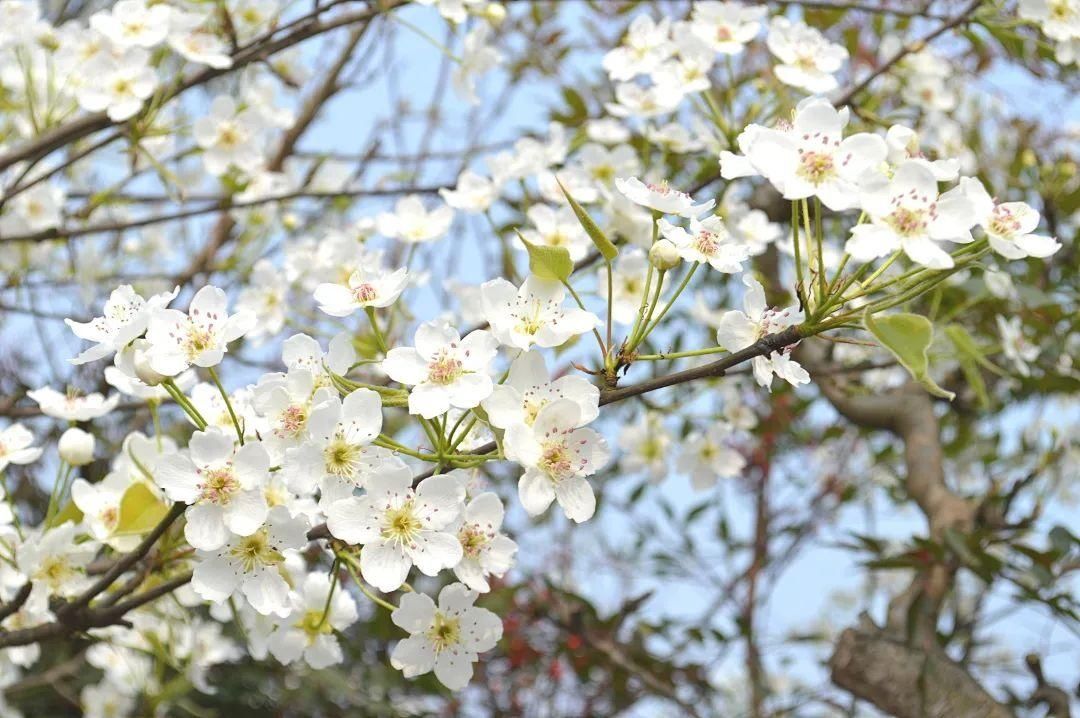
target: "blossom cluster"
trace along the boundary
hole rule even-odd
[[[699,491],[745,472],[750,433],[758,424],[753,385],[772,390],[776,376],[796,389],[812,380],[787,347],[757,349],[764,338],[804,328],[815,312],[864,306],[866,288],[855,281],[826,297],[848,262],[878,276],[904,261],[912,272],[949,272],[965,261],[963,246],[994,252],[1005,260],[1050,257],[1062,244],[1038,232],[1040,214],[1030,204],[992,197],[944,116],[957,105],[942,58],[925,49],[900,62],[904,86],[938,122],[929,139],[903,124],[851,133],[851,113],[829,99],[847,68],[848,51],[816,29],[759,5],[702,1],[681,21],[639,15],[601,64],[612,84],[610,102],[576,132],[559,123],[482,158],[431,197],[409,194],[381,210],[288,239],[278,260],[260,258],[232,306],[224,289],[204,285],[177,308],[182,288],[117,286],[91,321],[66,320],[74,336],[88,345],[70,361],[76,365],[112,360],[100,373],[117,394],[63,392],[47,385],[28,394],[43,415],[69,424],[52,456],[21,423],[0,429],[0,469],[54,461],[59,469],[48,514],[39,527],[22,526],[6,501],[0,509],[0,597],[6,604],[29,584],[29,597],[2,624],[7,632],[56,622],[59,603],[84,597],[104,569],[174,511],[179,515],[153,556],[164,580],[191,575],[172,604],[155,603],[131,612],[131,626],[94,627],[88,659],[105,677],[85,690],[83,701],[130,714],[137,694],[162,690],[147,653],[150,645],[177,645],[174,659],[192,685],[209,691],[208,670],[243,653],[322,668],[344,661],[343,632],[361,618],[360,591],[409,635],[393,648],[389,661],[408,678],[431,672],[449,689],[463,689],[480,654],[493,648],[503,632],[498,616],[475,604],[514,568],[519,548],[503,529],[508,510],[587,521],[597,513],[598,476],[614,454],[597,423],[604,397],[631,364],[749,351],[750,381],[723,384],[718,413],[678,431],[661,411],[647,411],[618,431],[621,470],[658,480],[679,472]],[[80,26],[51,27],[28,0],[0,1],[0,60],[15,59],[29,80],[1,81],[27,95],[56,72],[80,78],[47,95],[56,120],[84,110],[127,121],[168,92],[164,73],[182,61],[224,70],[233,63],[217,13],[186,6],[121,0]],[[302,187],[334,193],[351,187],[348,168],[329,160],[316,167],[268,168],[268,139],[291,119],[254,72],[241,94],[215,94],[190,128],[202,172],[239,188],[237,202],[282,197]],[[530,273],[440,287],[457,305],[428,318],[415,315],[409,298],[433,285],[410,261],[417,249],[454,237],[463,216],[490,214],[521,189],[521,228],[508,261],[529,259]],[[789,112],[726,133],[710,105],[713,73],[763,33],[772,74],[787,92],[805,95]],[[473,17],[452,81],[466,101],[478,101],[476,79],[501,58],[490,37],[501,13],[479,0],[429,0],[455,28]],[[100,457],[92,423],[121,414],[121,398],[154,413],[175,407],[190,424],[178,433],[128,433],[114,457]],[[65,195],[60,182],[44,181],[12,198],[0,216],[0,233],[33,233],[63,224]],[[662,155],[703,156],[728,184],[721,198],[676,188],[663,163],[649,162],[630,140],[643,138]],[[264,372],[230,391],[217,373],[241,348],[274,341],[291,321],[305,328],[280,342],[280,371]],[[697,275],[689,334],[706,329],[708,347],[665,354],[670,328],[662,320]],[[283,12],[273,0],[241,1],[226,8],[235,42],[251,42]],[[777,249],[799,302],[771,307],[753,261]],[[1018,319],[998,318],[1004,353],[1025,377],[1037,356]],[[517,500],[485,486],[473,469],[496,459],[511,463]],[[228,215],[254,228],[292,223],[284,202]],[[750,201],[752,188],[767,188],[795,209],[789,228]],[[1075,27],[1024,2],[1021,9],[1052,37],[1075,42]],[[152,157],[165,156],[170,134],[157,129],[142,140]],[[841,229],[842,242],[818,230],[810,259],[811,214]],[[598,220],[619,245],[611,258],[582,214]],[[4,654],[14,666],[29,667],[39,658],[33,644]],[[109,469],[98,482],[78,475],[99,457]],[[221,633],[230,620],[242,626],[244,648]],[[536,257],[566,259],[562,276]],[[416,589],[439,582],[438,597]]]

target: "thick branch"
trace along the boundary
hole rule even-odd
[[[841,635],[835,651],[829,663],[833,682],[896,718],[958,718],[962,716],[985,718],[1013,718],[1011,712],[992,698],[959,666],[941,652],[926,652],[893,638],[885,632],[871,627],[847,628]]]

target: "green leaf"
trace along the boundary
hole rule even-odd
[[[168,512],[168,506],[159,499],[146,483],[140,481],[133,484],[127,488],[120,502],[119,513],[115,535],[137,535],[147,533],[157,525],[165,516]]]
[[[59,526],[69,521],[74,523],[78,523],[82,521],[84,515],[82,511],[75,505],[73,501],[69,501],[52,519],[49,525],[50,527]]]
[[[554,280],[564,282],[569,278],[574,266],[567,249],[563,247],[554,247],[532,244],[517,231],[519,237],[528,251],[530,268],[531,273],[542,279]]]
[[[931,394],[951,400],[956,395],[942,388],[929,376],[928,369],[929,362],[927,352],[933,340],[933,325],[927,318],[920,315],[905,313],[890,314],[874,318],[868,311],[864,316],[864,324],[868,330],[886,349],[890,351],[918,382]]]
[[[612,261],[618,254],[618,249],[607,237],[586,211],[581,206],[568,192],[561,182],[557,179],[560,188],[570,205],[579,222],[606,261]]]

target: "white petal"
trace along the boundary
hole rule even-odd
[[[578,523],[586,521],[592,517],[595,511],[596,503],[595,495],[591,486],[585,479],[578,477],[571,477],[555,484],[554,489],[557,500],[568,518]]]
[[[528,515],[535,516],[544,513],[555,498],[555,490],[550,479],[537,469],[529,468],[519,481],[519,498]]]
[[[412,561],[397,547],[378,541],[364,546],[361,552],[361,572],[364,579],[383,592],[389,592],[398,589],[406,580]]]

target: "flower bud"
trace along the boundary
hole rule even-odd
[[[117,353],[115,361],[116,366],[127,375],[137,379],[149,386],[156,386],[166,380],[168,377],[159,373],[152,368],[147,357],[148,341],[144,339],[137,339]]]
[[[93,461],[95,442],[94,436],[78,428],[70,428],[60,437],[58,448],[62,460],[72,466],[82,466]]]
[[[649,249],[648,257],[650,262],[657,270],[666,271],[678,266],[681,260],[676,247],[670,240],[664,239],[660,239]]]

